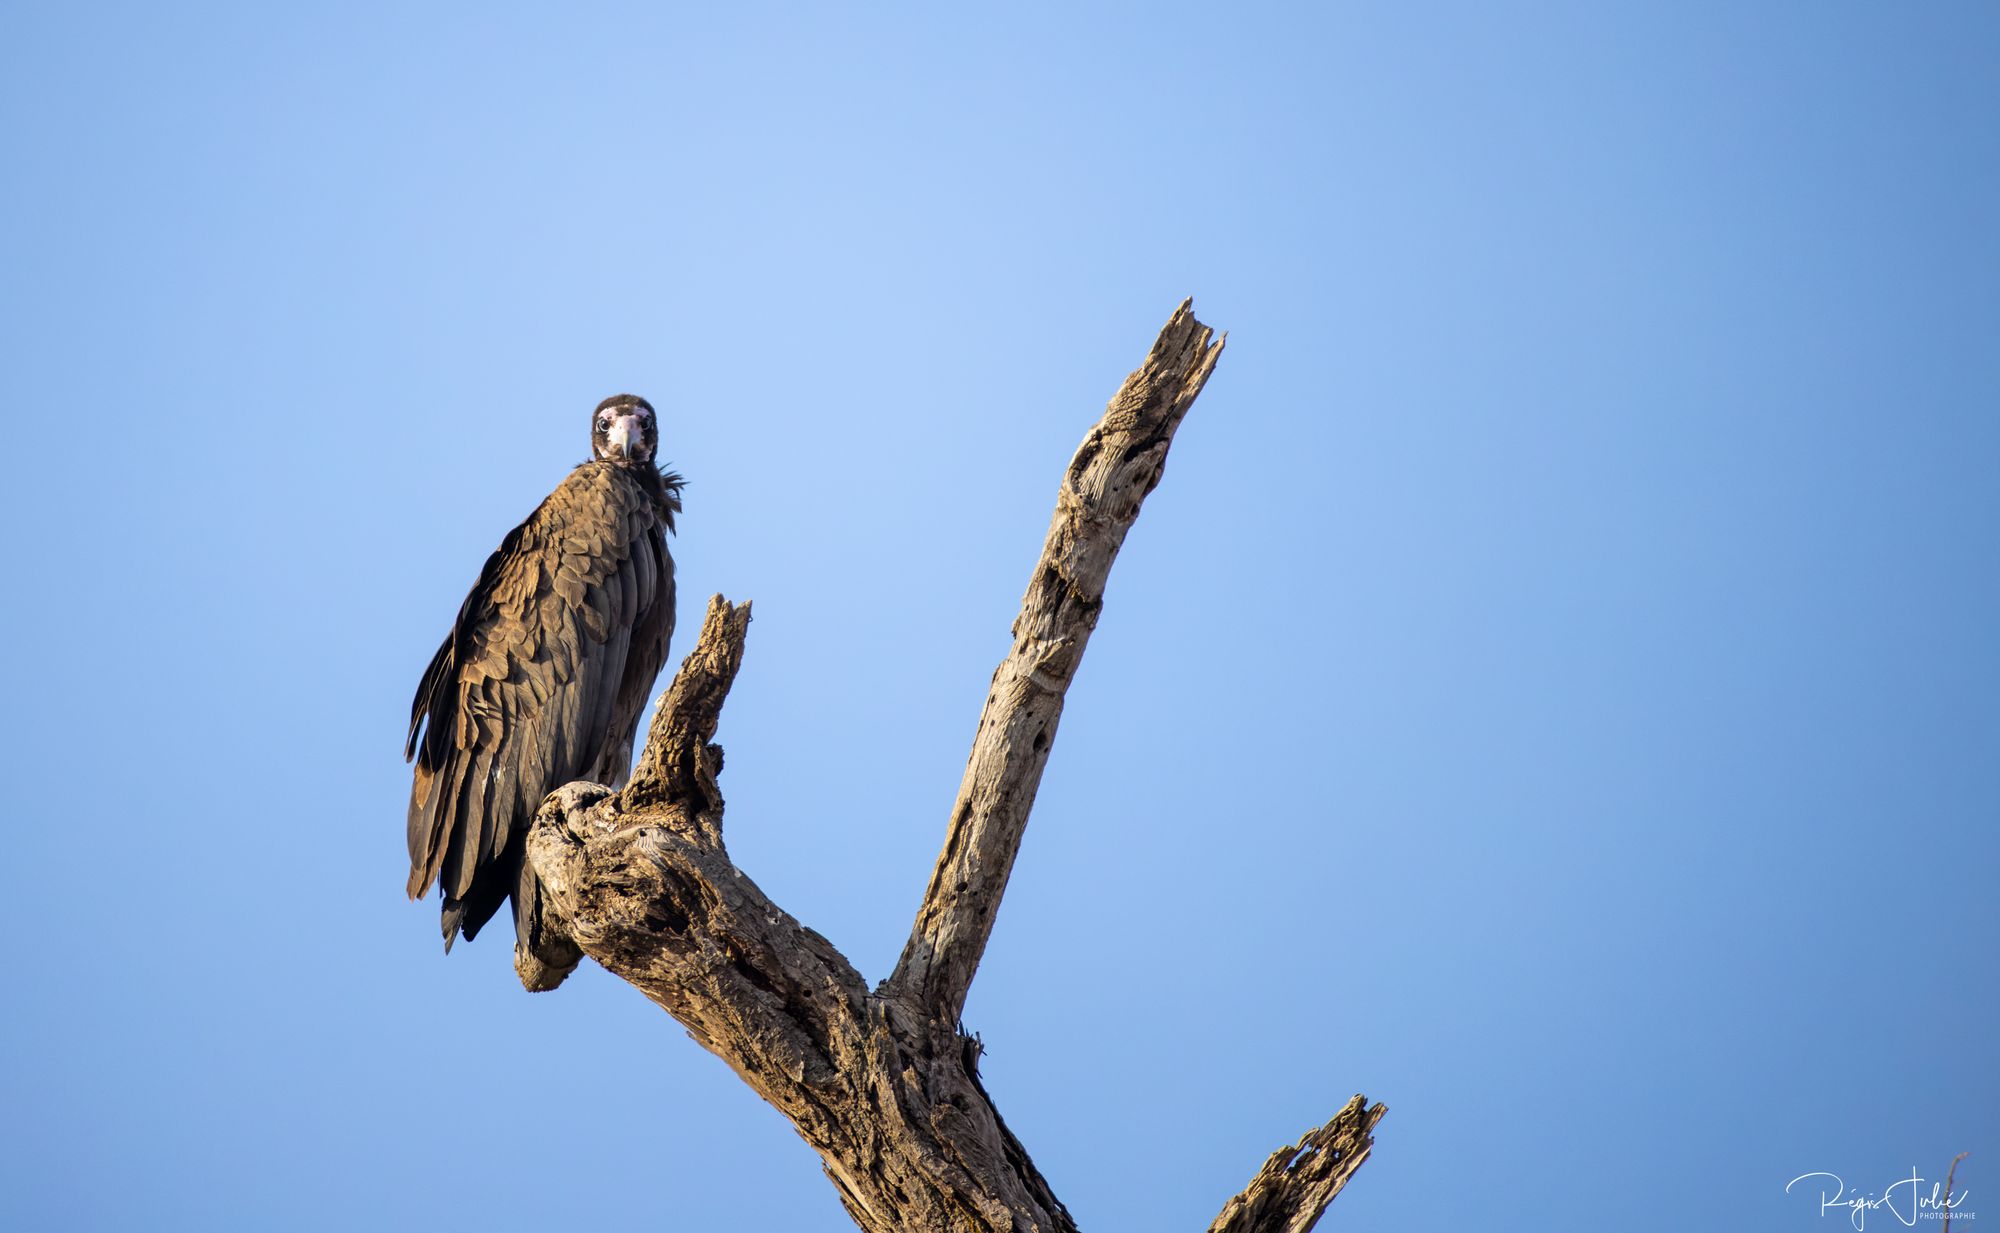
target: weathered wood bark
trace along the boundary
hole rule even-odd
[[[1127,379],[1073,457],[1057,494],[1056,511],[1013,629],[1014,645],[994,674],[940,854],[912,932],[888,986],[942,1019],[956,1020],[991,930],[1054,738],[1065,695],[1100,612],[1111,566],[1144,500],[1160,482],[1173,435],[1212,371],[1224,348],[1183,304],[1161,333],[1145,363]]]
[[[1331,1121],[1307,1133],[1297,1145],[1277,1149],[1244,1191],[1230,1200],[1212,1224],[1208,1233],[1307,1233],[1368,1155],[1374,1128],[1387,1111],[1385,1105],[1368,1106],[1365,1098],[1357,1094]]]
[[[1144,498],[1158,484],[1171,438],[1223,349],[1184,302],[1076,454],[1060,488],[1055,517],[1014,629],[1015,644],[996,672],[937,866],[896,972],[874,990],[834,946],[778,908],[730,859],[722,839],[721,748],[712,742],[744,648],[751,606],[712,599],[697,644],[664,697],[636,771],[623,793],[587,783],[568,785],[545,801],[527,842],[551,915],[586,954],[657,1002],[787,1118],[820,1155],[848,1213],[868,1233],[983,1231],[1061,1233],[1077,1226],[995,1110],[977,1075],[978,1044],[956,1024],[1018,849],[1067,689],[1099,611],[1109,567]],[[1214,1233],[1304,1233],[1364,1159],[1383,1109],[1357,1097],[1331,1122],[1277,1153],[1211,1227]]]

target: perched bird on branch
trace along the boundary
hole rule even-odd
[[[674,565],[665,542],[680,506],[681,477],[658,470],[655,410],[637,395],[617,395],[592,412],[592,458],[575,469],[491,554],[415,692],[405,752],[417,764],[408,811],[409,896],[418,900],[437,882],[443,891],[442,926],[447,952],[460,932],[472,939],[510,897],[514,905],[517,968],[531,987],[554,987],[579,960],[574,945],[543,919],[534,875],[523,859],[527,830],[546,794],[575,779],[620,786],[628,773],[636,725],[666,655],[675,619]]]

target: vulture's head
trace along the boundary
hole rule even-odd
[[[592,422],[593,455],[598,460],[652,462],[657,448],[657,431],[654,410],[646,400],[635,395],[621,394],[605,399],[594,411]]]

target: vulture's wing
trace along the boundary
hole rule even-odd
[[[610,465],[588,464],[575,470],[493,553],[425,674],[414,699],[406,754],[418,762],[408,814],[409,894],[417,899],[436,881],[444,889],[447,943],[461,922],[471,938],[514,889],[526,827],[546,794],[564,783],[590,775],[619,731],[628,747],[637,717],[620,714],[641,669],[646,679],[635,684],[641,703],[665,655],[663,631],[671,629],[672,566],[664,545],[664,510],[651,493]],[[635,648],[635,636],[659,643]]]

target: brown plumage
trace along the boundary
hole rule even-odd
[[[666,548],[683,481],[655,467],[653,412],[643,399],[621,394],[593,412],[594,459],[577,467],[489,557],[449,633],[427,667],[412,704],[406,755],[417,763],[408,812],[409,896],[420,899],[435,881],[443,891],[442,925],[447,951],[460,930],[471,939],[511,896],[515,910],[518,956],[545,954],[535,881],[523,858],[525,833],[545,795],[569,781],[588,780],[618,787],[628,773],[637,722],[665,658],[674,623],[674,564]]]

